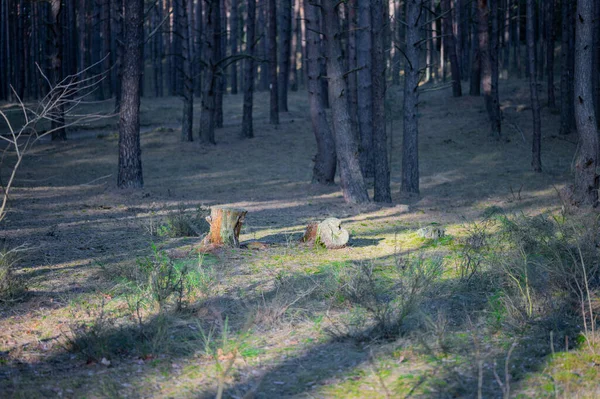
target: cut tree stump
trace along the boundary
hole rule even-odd
[[[247,211],[243,209],[239,209],[222,207],[211,207],[211,215],[206,217],[206,221],[210,224],[210,231],[204,241],[205,244],[222,245],[232,247],[240,247],[239,236]]]
[[[336,249],[345,247],[349,240],[349,232],[341,227],[341,221],[336,218],[329,218],[320,223],[312,223],[308,225],[304,234],[301,240],[306,243],[312,243],[324,246],[329,249]]]

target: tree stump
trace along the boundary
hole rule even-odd
[[[239,247],[239,236],[247,211],[242,209],[238,209],[221,207],[211,207],[211,215],[206,217],[206,221],[210,224],[210,231],[205,239],[205,244],[222,245],[232,247]]]
[[[336,218],[329,218],[320,223],[312,223],[307,226],[305,233],[302,239],[303,242],[312,243],[326,247],[328,249],[336,249],[345,247],[349,240],[349,232],[341,227],[341,221]]]

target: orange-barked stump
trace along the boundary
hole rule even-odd
[[[211,216],[205,217],[210,226],[210,231],[205,240],[206,244],[222,245],[232,247],[239,247],[239,236],[247,211],[243,209],[239,209],[222,207],[211,207]]]

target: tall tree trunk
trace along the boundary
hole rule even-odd
[[[373,103],[372,80],[372,41],[371,0],[357,0],[358,12],[358,28],[356,32],[357,58],[357,65],[358,73],[357,78],[358,92],[357,96],[358,104],[358,115],[360,139],[360,147],[359,149],[361,166],[364,176],[373,177]]]
[[[52,44],[52,53],[51,58],[52,72],[52,77],[51,81],[54,86],[63,80],[62,69],[63,50],[61,15],[63,11],[63,7],[62,0],[52,0],[50,4],[50,36]],[[66,132],[64,126],[65,122],[64,115],[64,107],[60,103],[57,107],[57,116],[52,119],[51,126],[52,132],[51,137],[53,141],[62,141],[67,139]]]
[[[239,9],[238,0],[231,0],[231,10],[230,21],[231,31],[230,42],[231,56],[234,57],[238,54],[239,15],[238,14]],[[232,94],[237,94],[238,90],[237,63],[233,62],[230,67],[230,71],[231,91]]]
[[[396,86],[400,84],[400,73],[402,65],[401,64],[402,56],[400,51],[398,50],[402,45],[403,40],[402,35],[403,26],[402,23],[402,4],[400,0],[393,0],[394,10],[393,28],[394,36],[394,40],[393,44],[394,52],[392,59],[392,84]]]
[[[574,202],[581,205],[596,206],[598,202],[599,181],[597,172],[599,152],[599,143],[596,116],[594,109],[592,88],[589,82],[589,78],[592,73],[593,59],[593,43],[594,9],[593,0],[578,0],[576,15],[575,70],[574,80],[575,88],[575,118],[580,139],[579,141],[575,163],[575,181],[573,195]]]
[[[223,128],[223,97],[226,87],[226,81],[225,70],[221,61],[226,58],[226,45],[227,41],[226,26],[226,13],[225,0],[219,0],[220,13],[220,17],[215,26],[218,39],[216,49],[216,55],[215,59],[217,63],[216,78],[217,79],[215,95],[215,111],[214,115],[216,128]]]
[[[143,0],[127,0],[124,4],[125,26],[125,33],[124,37],[125,47],[123,58],[122,98],[120,111],[119,128],[119,159],[117,185],[121,188],[143,188],[142,162],[141,158],[139,110],[140,106],[140,81],[142,64],[143,26],[144,5]]]
[[[253,118],[252,114],[253,108],[253,99],[255,72],[254,60],[255,46],[256,0],[247,0],[246,42],[246,53],[249,57],[244,60],[244,71],[245,75],[244,82],[244,94],[243,113],[242,130],[241,134],[243,138],[250,138],[254,137],[253,130]]]
[[[277,35],[277,13],[276,0],[268,0],[268,33],[269,43],[270,85],[270,123],[277,126],[279,123],[279,113],[278,90],[277,57],[277,43],[276,39]]]
[[[269,44],[268,25],[266,21],[268,20],[268,0],[258,0],[260,5],[258,15],[257,26],[262,29],[259,43],[260,53],[259,57],[263,60],[260,64],[259,82],[258,86],[260,91],[266,91],[269,87],[269,71],[268,50]]]
[[[299,46],[301,42],[300,33],[301,15],[300,17],[301,0],[294,0],[293,14],[292,19],[291,53],[290,58],[290,76],[289,74],[290,91],[295,92],[298,90],[298,69],[297,65],[298,59],[297,55],[301,50],[301,46]]]
[[[573,20],[572,5],[567,1],[562,1],[561,5],[562,19],[561,57],[561,107],[560,130],[560,134],[567,135],[574,131],[573,120],[574,122],[574,102],[570,86],[573,79],[572,75],[574,71],[570,68],[572,64],[570,59],[572,55],[571,46],[572,40],[571,35],[572,33],[571,24]]]
[[[279,111],[284,112],[288,112],[288,91],[290,64],[290,52],[291,28],[292,0],[280,0],[279,3],[281,8],[280,12],[279,35],[279,73],[278,88],[279,92],[278,97],[279,107]]]
[[[183,109],[182,120],[181,137],[182,141],[193,141],[193,112],[194,90],[194,83],[192,73],[191,56],[191,46],[189,34],[188,2],[193,0],[177,0],[180,2],[179,7],[179,31],[181,35],[182,45],[182,62],[183,90],[182,94],[183,100]]]
[[[541,155],[541,132],[540,111],[536,75],[535,43],[534,12],[534,0],[527,0],[527,8],[526,31],[528,51],[528,57],[527,64],[529,72],[529,78],[531,101],[533,118],[532,165],[535,172],[542,172]]]
[[[339,164],[339,168],[342,191],[345,201],[349,203],[368,203],[369,199],[365,182],[361,170],[358,154],[358,147],[355,138],[352,134],[350,116],[348,110],[348,102],[346,97],[347,89],[342,62],[341,48],[338,39],[339,32],[337,7],[340,3],[336,0],[323,0],[321,5],[324,16],[325,34],[327,50],[327,69],[329,81],[329,95],[332,111],[333,125],[335,133],[335,140],[336,152]]]
[[[479,48],[481,63],[482,85],[484,96],[484,100],[489,119],[492,120],[492,64],[490,52],[490,46],[488,29],[489,21],[488,0],[478,0],[478,34]]]
[[[479,10],[477,1],[472,1],[472,12],[473,22],[471,40],[471,56],[472,62],[471,67],[470,90],[470,96],[479,96],[481,92],[481,63],[482,55],[478,38],[479,26],[477,15]]]
[[[492,25],[490,45],[491,80],[490,103],[490,111],[491,130],[493,135],[497,136],[501,136],[501,114],[499,98],[499,35],[500,33],[498,21],[498,0],[490,0]]]
[[[555,0],[548,0],[546,11],[546,31],[547,41],[546,39],[547,47],[547,84],[548,106],[552,109],[556,108],[556,104],[554,84],[554,62],[555,40],[555,36],[556,34],[554,26]]]
[[[358,113],[358,92],[357,67],[357,43],[356,39],[357,23],[357,4],[356,0],[350,0],[346,3],[347,11],[348,25],[347,48],[346,54],[347,58],[346,62],[348,71],[355,71],[347,74],[348,95],[347,96],[349,103],[353,135],[360,141],[360,135]]]
[[[456,42],[452,27],[451,0],[441,0],[441,9],[444,16],[442,21],[443,25],[443,34],[445,37],[448,50],[451,67],[453,94],[454,97],[458,97],[462,96],[460,72],[456,48]]]
[[[336,162],[335,143],[333,134],[328,123],[323,102],[320,80],[320,60],[323,55],[321,51],[322,47],[319,31],[319,10],[312,0],[304,0],[304,12],[306,28],[306,53],[307,87],[309,102],[312,127],[317,143],[317,153],[314,158],[315,164],[313,170],[312,182],[322,184],[333,184],[336,170]]]
[[[203,93],[201,103],[200,136],[200,141],[209,144],[215,144],[215,137],[214,133],[215,127],[215,96],[218,89],[217,84],[216,70],[218,66],[216,56],[218,55],[219,37],[220,32],[216,29],[220,23],[220,9],[219,0],[210,0],[205,3],[206,7],[205,11],[206,17],[203,51],[203,58],[206,65],[204,72],[204,76]]]
[[[79,46],[78,69],[79,71],[83,71],[86,67],[86,52],[87,48],[86,43],[86,20],[87,4],[87,0],[79,0],[78,15],[78,32]]]
[[[194,74],[195,78],[195,92],[200,95],[202,92],[202,78],[201,74],[203,70],[202,63],[204,54],[203,53],[203,14],[203,6],[204,0],[196,0],[195,15],[195,31],[194,35],[195,41],[194,62],[195,70]]]
[[[120,107],[121,93],[122,68],[123,46],[123,0],[112,0],[114,4],[113,8],[114,12],[113,19],[113,38],[115,42],[114,46],[115,50],[115,64],[113,68],[115,72],[114,91],[115,89],[115,109],[118,111]]]
[[[593,40],[593,82],[595,110],[597,121],[600,125],[600,2],[596,1],[594,3],[594,24],[593,33],[594,31]]]
[[[373,47],[372,56],[372,67],[373,75],[372,79],[373,97],[373,157],[374,179],[374,202],[391,203],[390,178],[387,149],[387,138],[385,114],[385,107],[386,81],[385,76],[386,68],[384,46],[384,38],[383,29],[388,25],[383,0],[372,0],[371,5],[372,17],[371,21],[372,31],[372,43]]]
[[[422,4],[420,0],[406,0],[406,48],[405,52],[407,60],[405,64],[404,96],[402,161],[401,193],[409,195],[419,195],[419,164],[418,141],[418,113],[419,91],[419,19]]]
[[[102,64],[103,72],[105,75],[103,82],[104,97],[108,98],[112,97],[112,77],[110,72],[112,61],[111,53],[110,24],[110,0],[102,0],[101,8],[102,8],[101,20],[102,44],[102,56],[103,60]]]

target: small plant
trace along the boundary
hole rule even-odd
[[[152,248],[152,255],[138,260],[137,267],[139,271],[137,281],[143,287],[148,290],[150,295],[158,305],[160,309],[164,309],[170,301],[174,299],[176,306],[179,311],[188,297],[197,292],[207,297],[214,282],[214,273],[211,267],[203,267],[202,256],[199,257],[197,262],[193,261],[182,261],[176,262],[169,258],[165,252],[159,250],[153,243]]]
[[[490,251],[490,235],[489,230],[494,221],[489,218],[480,223],[472,223],[466,226],[467,235],[461,248],[458,254],[458,259],[456,266],[458,277],[462,280],[470,281],[473,276],[479,272],[486,259]]]
[[[387,338],[393,338],[399,335],[404,321],[416,310],[426,291],[441,274],[443,268],[442,259],[438,258],[427,259],[421,256],[410,260],[403,264],[394,277],[384,277],[378,274],[374,263],[362,263],[354,264],[341,279],[339,289],[343,295],[353,307],[351,318],[347,321],[346,328],[334,330],[335,336],[346,329],[346,334],[358,339],[378,337]],[[359,325],[366,326],[361,332],[356,332],[354,326]],[[365,315],[368,315],[369,322],[365,322]]]
[[[170,211],[167,214],[164,223],[157,226],[153,226],[151,231],[154,231],[156,235],[172,238],[185,237],[194,237],[201,236],[207,233],[209,229],[209,227],[205,219],[209,214],[209,209],[205,207],[199,206],[192,212],[186,210],[183,206],[179,206],[176,210]]]
[[[16,254],[18,250],[7,250],[5,249],[0,251],[0,302],[11,302],[19,300],[23,297],[26,291],[26,283],[23,278],[14,273],[14,267],[17,261]]]

